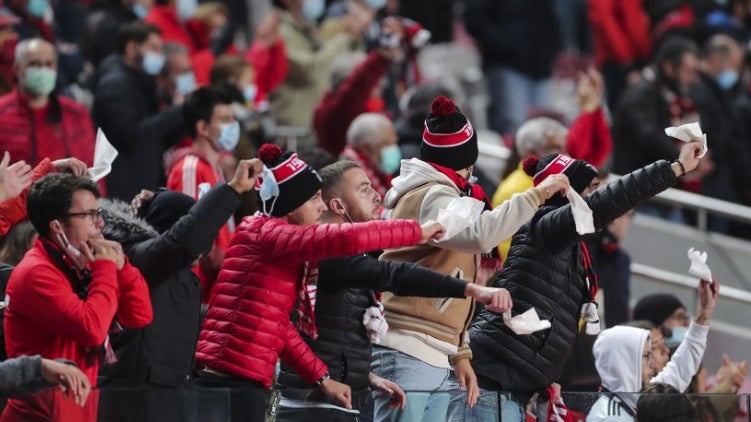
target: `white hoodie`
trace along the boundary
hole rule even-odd
[[[490,211],[484,212],[468,227],[451,238],[430,244],[441,248],[474,254],[487,252],[504,240],[509,238],[527,221],[531,218],[543,202],[541,194],[534,188],[515,195]],[[420,223],[436,219],[439,210],[447,208],[454,199],[459,197],[458,189],[450,179],[429,164],[416,158],[401,161],[400,175],[392,180],[392,187],[385,195],[384,205],[389,209],[393,208],[402,196],[412,190],[429,182],[439,182],[428,190],[422,201],[419,214]]]

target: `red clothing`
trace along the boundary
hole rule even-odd
[[[596,60],[598,64],[611,63],[622,65],[640,62],[646,62],[650,57],[652,46],[650,35],[650,22],[641,0],[588,0],[588,16],[593,32]]]
[[[288,72],[288,63],[286,49],[283,39],[280,36],[270,47],[264,43],[256,41],[250,46],[245,55],[246,60],[252,65],[255,71],[255,81],[258,91],[257,101],[263,99],[284,81]]]
[[[276,362],[280,358],[308,382],[313,383],[326,372],[327,367],[309,348],[291,322],[289,316],[302,284],[305,262],[328,258],[354,255],[369,251],[417,244],[421,236],[420,225],[414,221],[396,220],[349,224],[327,224],[307,226],[291,225],[281,219],[262,216],[247,217],[239,227],[230,247],[210,300],[208,314],[203,323],[196,354],[196,365],[236,377],[257,381],[270,388]]]
[[[12,198],[0,203],[0,236],[6,235],[11,227],[27,217],[26,201],[30,188],[26,188],[17,198]],[[45,158],[42,162],[37,165],[32,171],[32,178],[34,181],[39,179],[50,173],[53,173],[57,171],[49,159]]]
[[[602,108],[599,108],[593,112],[582,112],[572,124],[568,134],[567,149],[567,154],[573,158],[586,161],[598,168],[602,166],[609,157],[612,150],[612,137]]]
[[[197,44],[187,29],[178,19],[177,12],[174,6],[170,6],[155,4],[150,10],[144,19],[144,21],[157,27],[161,32],[161,37],[164,42],[168,42],[181,44],[188,48],[190,56],[197,51]]]
[[[0,97],[0,145],[10,153],[13,161],[24,160],[34,167],[46,157],[53,161],[70,157],[78,158],[89,166],[93,164],[95,141],[92,119],[85,107],[64,96],[51,97],[49,105],[43,111],[31,109],[28,104],[28,97],[17,89]],[[59,121],[52,123],[51,121],[59,111]]]
[[[373,90],[388,70],[390,61],[374,50],[368,56],[340,86],[326,92],[314,110],[313,121],[313,127],[320,146],[336,157],[341,153],[346,144],[346,133],[352,121],[359,115],[366,111],[366,104]]]
[[[12,273],[7,286],[4,329],[8,357],[37,354],[49,359],[64,358],[75,362],[90,380],[92,387],[96,386],[99,364],[97,359],[89,359],[83,347],[96,347],[103,344],[115,315],[122,326],[129,328],[141,328],[151,323],[153,316],[148,287],[140,272],[128,263],[119,271],[112,261],[100,260],[91,263],[92,279],[86,300],[80,300],[62,270],[52,262],[40,239],[36,239],[33,247],[24,257]],[[30,403],[23,399],[13,399],[8,401],[3,420],[9,415],[38,415],[48,409],[30,409]],[[96,401],[87,401],[86,406],[97,406]]]
[[[221,168],[214,167],[205,157],[193,151],[192,147],[177,150],[172,158],[172,163],[168,165],[168,178],[166,187],[171,190],[181,192],[198,201],[202,183],[209,189],[225,181]],[[229,246],[234,232],[234,220],[231,216],[227,223],[221,228],[210,253],[200,264],[194,267],[194,271],[201,281],[203,302],[208,302],[209,295],[223,261],[225,252]]]

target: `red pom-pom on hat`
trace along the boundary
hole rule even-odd
[[[273,163],[282,155],[283,151],[278,145],[272,144],[267,143],[262,145],[258,152],[258,157],[264,164],[269,165]]]
[[[442,95],[435,98],[431,104],[431,113],[435,116],[450,116],[456,112],[456,107],[452,100]]]
[[[530,176],[534,176],[537,171],[537,166],[539,159],[533,155],[526,158],[523,162],[522,166],[525,173]]]

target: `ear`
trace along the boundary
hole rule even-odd
[[[345,209],[340,198],[333,198],[328,201],[328,207],[330,211],[336,215],[341,216],[345,215]]]
[[[208,131],[209,131],[208,125],[206,121],[202,119],[200,119],[196,122],[195,126],[196,134],[205,137],[209,137]]]
[[[127,57],[135,57],[137,52],[138,46],[136,42],[132,40],[127,43],[125,47],[124,56]]]
[[[50,234],[55,234],[63,232],[63,229],[61,224],[59,220],[55,219],[50,221],[49,224]]]

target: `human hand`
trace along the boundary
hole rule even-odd
[[[687,143],[681,146],[679,154],[678,161],[682,164],[686,174],[691,172],[697,168],[699,164],[700,158],[698,157],[701,152],[703,148],[702,144],[695,141]],[[677,176],[682,176],[685,174],[681,174]]]
[[[748,365],[746,361],[736,362],[731,361],[729,357],[725,354],[723,357],[723,366],[718,371],[716,376],[718,384],[725,384],[731,386],[734,390],[736,394],[738,390],[742,385],[748,372]]]
[[[136,195],[132,200],[130,204],[130,209],[133,216],[138,216],[142,207],[147,203],[152,200],[154,196],[154,192],[146,189],[142,189],[139,194]]]
[[[445,233],[445,227],[439,223],[431,220],[421,225],[422,232],[421,239],[419,244],[424,244],[431,240],[440,240]]]
[[[263,170],[263,164],[261,160],[257,159],[252,159],[248,160],[241,160],[238,165],[231,181],[227,184],[240,194],[250,191],[255,187],[257,178]]]
[[[270,47],[274,42],[275,43],[279,36],[280,18],[280,12],[276,9],[274,9],[266,15],[262,20],[256,30],[256,40]]]
[[[479,397],[479,387],[477,382],[477,378],[473,370],[469,359],[461,359],[454,364],[454,371],[459,384],[460,390],[467,391],[467,403],[470,407],[474,407]]]
[[[88,168],[86,164],[80,160],[71,156],[70,158],[62,159],[51,162],[58,172],[68,172],[73,174],[77,176],[86,176],[88,173]]]
[[[107,240],[103,238],[95,238],[81,244],[81,251],[90,261],[101,260],[109,260],[113,262],[117,265],[117,269],[120,270],[123,268],[125,261],[124,253],[120,244],[116,242]]]
[[[347,385],[328,378],[321,383],[320,388],[325,395],[331,400],[348,409],[352,409],[351,398],[351,388]]]
[[[592,112],[601,106],[604,89],[604,84],[602,76],[595,68],[590,68],[585,72],[580,73],[577,86],[578,102],[582,112]]]
[[[24,161],[19,161],[9,165],[10,158],[10,154],[6,151],[0,163],[0,201],[14,198],[21,194],[24,190],[30,186],[32,182],[32,168]]]
[[[699,294],[700,304],[700,308],[695,320],[696,323],[702,325],[708,325],[715,308],[720,286],[715,277],[711,282],[704,280],[700,280],[697,289]]]
[[[511,310],[513,304],[511,296],[507,290],[503,288],[488,287],[480,286],[475,284],[469,283],[465,291],[468,296],[472,297],[479,302],[484,304],[486,309],[492,312],[501,313]]]
[[[559,192],[563,197],[567,194],[570,184],[568,177],[564,174],[554,174],[544,179],[537,187],[542,193],[545,201]]]
[[[394,409],[398,408],[401,410],[405,409],[407,397],[405,393],[398,384],[390,380],[382,378],[371,372],[369,375],[369,384],[372,389],[387,395],[390,396],[389,403],[389,408]]]
[[[47,381],[58,384],[66,396],[72,396],[75,402],[80,406],[84,406],[91,389],[91,385],[87,376],[79,369],[75,366],[52,360],[43,358],[41,363],[42,367],[42,377]]]

